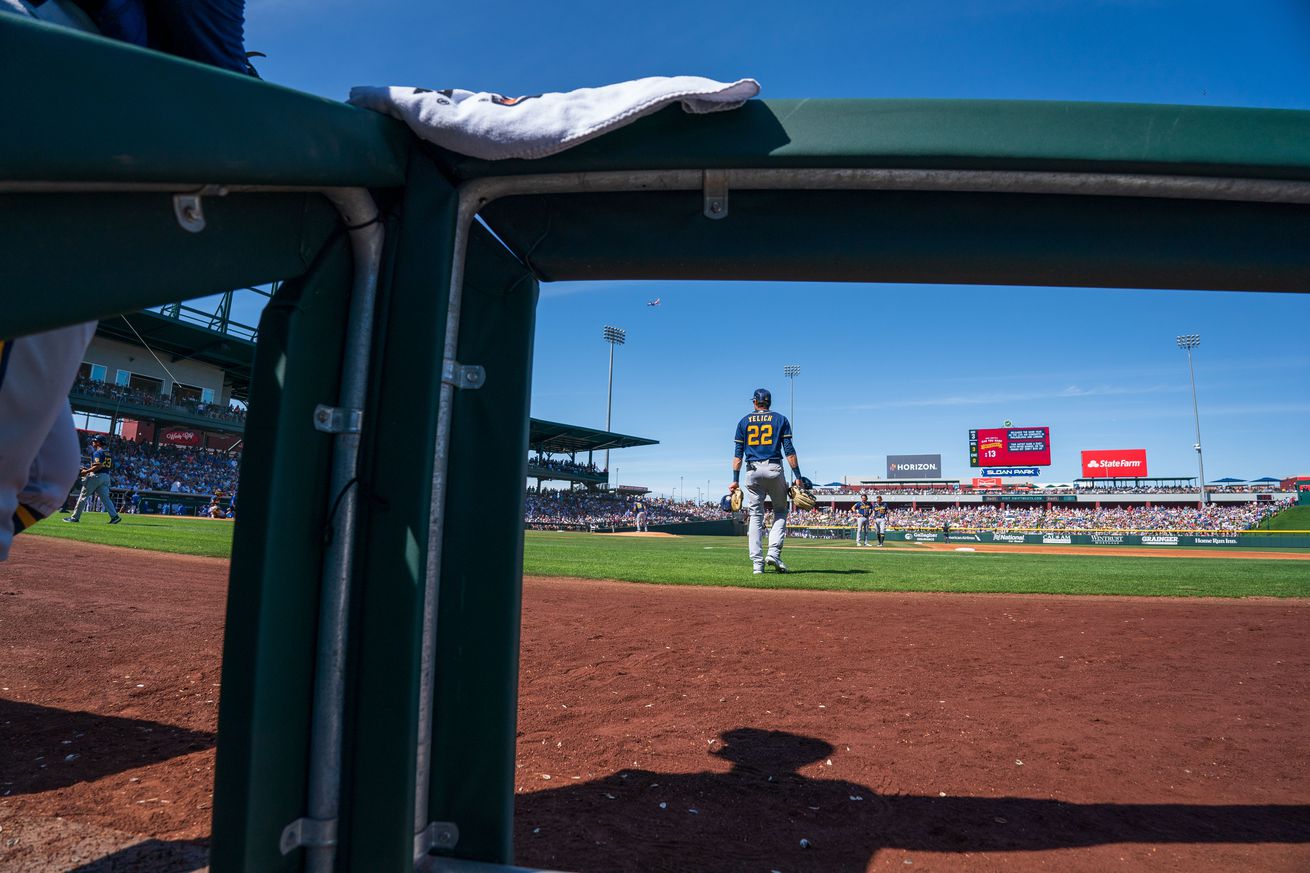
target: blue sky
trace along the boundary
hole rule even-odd
[[[783,365],[797,363],[795,429],[803,470],[816,481],[880,474],[886,453],[942,453],[945,475],[968,477],[967,430],[1003,422],[1052,426],[1053,463],[1041,481],[1066,481],[1078,475],[1080,449],[1146,448],[1153,475],[1195,475],[1192,408],[1185,354],[1174,345],[1177,333],[1202,334],[1195,361],[1207,479],[1310,473],[1310,295],[1015,288],[1025,323],[999,356],[994,331],[968,311],[980,288],[954,286],[840,285],[624,282],[544,284],[539,311],[532,411],[536,417],[600,427],[605,423],[607,347],[600,335],[605,323],[627,328],[629,341],[616,352],[613,429],[661,440],[660,446],[613,453],[619,482],[716,496],[727,487],[732,432],[755,386],[768,386],[783,412],[790,406]],[[1058,0],[913,0],[877,3],[475,3],[248,0],[247,47],[270,55],[257,64],[266,79],[340,100],[358,83],[455,87],[515,94],[569,89],[652,75],[696,74],[719,79],[757,78],[764,97],[948,97],[1127,101],[1310,109],[1310,4],[1303,2],[1062,2]],[[931,342],[891,329],[883,313],[910,297],[937,310],[939,326]],[[777,312],[776,325],[762,332],[742,310]]]

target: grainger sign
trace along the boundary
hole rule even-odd
[[[1121,450],[1085,450],[1081,452],[1084,478],[1107,478],[1124,477],[1133,478],[1146,477],[1148,473],[1146,449],[1123,449]]]

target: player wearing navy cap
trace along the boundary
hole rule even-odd
[[[879,548],[884,546],[886,529],[889,513],[889,508],[883,501],[882,495],[878,495],[876,499],[876,503],[873,508],[873,516],[878,545]]]
[[[855,541],[857,546],[868,546],[868,533],[869,519],[873,512],[873,506],[868,500],[867,493],[861,493],[859,500],[851,510],[855,517],[856,525]]]
[[[63,519],[64,522],[77,523],[91,496],[99,496],[110,517],[108,524],[117,524],[122,520],[114,505],[110,492],[110,471],[113,467],[113,458],[105,448],[108,440],[97,434],[90,439],[92,447],[91,466],[82,470],[82,489],[71,515]]]
[[[742,465],[747,466],[745,487],[749,520],[748,533],[749,548],[754,574],[761,574],[766,563],[784,574],[788,569],[781,559],[788,508],[788,488],[781,461],[785,455],[795,477],[799,479],[801,475],[792,439],[791,425],[784,415],[771,411],[771,394],[767,389],[759,388],[753,394],[754,410],[740,420],[736,430],[733,464],[733,481],[729,488],[730,493],[739,488]],[[764,500],[771,499],[774,516],[766,556],[763,541]]]

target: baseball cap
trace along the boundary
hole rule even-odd
[[[96,435],[91,438],[90,441],[93,444],[106,444],[106,439],[100,435]]]
[[[771,394],[766,388],[757,388],[754,392],[753,397],[753,401],[763,406],[771,406]]]

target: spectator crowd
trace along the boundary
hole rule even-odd
[[[114,462],[110,474],[113,488],[139,492],[150,491],[211,495],[220,493],[230,495],[237,489],[240,459],[239,455],[186,447],[133,442],[113,435],[105,435],[108,441],[106,448]],[[89,447],[83,446],[84,458],[90,454]]]
[[[529,457],[529,466],[551,471],[586,475],[589,474],[594,475],[603,472],[593,463],[582,463],[570,460],[552,458],[539,454]],[[535,475],[529,472],[529,476]]]
[[[641,503],[645,510],[648,524],[663,524],[725,519],[725,515],[718,507],[689,501],[677,501],[665,498],[631,498],[614,495],[572,491],[552,491],[539,493],[531,492],[527,494],[525,509],[525,525],[528,529],[551,530],[579,530],[633,527],[636,523],[637,504]]]
[[[95,380],[78,375],[70,394],[104,398],[158,409],[169,410],[236,424],[244,423],[247,411],[234,405],[228,407],[203,401],[177,398],[151,391]]]
[[[896,529],[939,529],[948,521],[953,531],[1085,531],[1102,530],[1125,531],[1238,531],[1252,528],[1283,507],[1276,504],[1243,504],[1207,504],[1203,507],[1190,506],[1116,507],[1017,507],[1002,505],[908,509],[896,508],[889,512],[889,527]],[[844,527],[853,525],[853,515],[848,511],[817,510],[807,513],[791,513],[789,525],[809,527]]]

